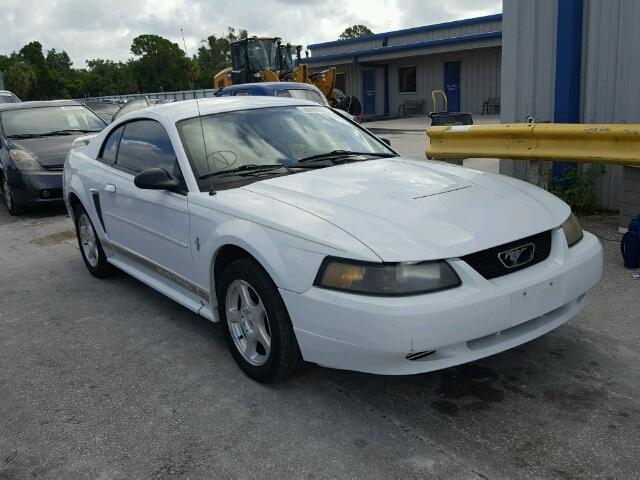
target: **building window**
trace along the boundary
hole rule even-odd
[[[399,93],[416,93],[416,69],[415,65],[410,67],[401,67],[398,69],[399,85]]]
[[[336,75],[336,79],[335,88],[343,92],[344,93],[346,93],[346,77],[345,73],[337,73]]]

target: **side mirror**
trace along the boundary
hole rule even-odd
[[[378,138],[381,140],[381,141],[389,146],[391,146],[391,143],[390,139],[381,137]]]
[[[134,178],[134,182],[135,186],[141,189],[177,191],[180,187],[180,181],[170,176],[170,174],[163,169],[159,168],[151,168],[138,173]]]

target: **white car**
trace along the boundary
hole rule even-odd
[[[9,91],[5,90],[0,90],[0,104],[7,103],[20,103],[21,101],[16,95]]]
[[[603,250],[595,236],[583,231],[567,205],[550,193],[518,180],[447,164],[401,157],[381,140],[328,108],[304,100],[250,97],[179,102],[138,111],[119,118],[84,146],[71,150],[64,169],[64,198],[75,221],[83,259],[90,272],[100,278],[119,268],[208,319],[222,322],[228,345],[239,366],[253,379],[265,382],[286,378],[307,361],[330,367],[382,374],[416,374],[471,361],[520,345],[552,330],[578,314],[585,305],[585,293],[601,279]]]

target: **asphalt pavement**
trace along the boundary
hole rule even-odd
[[[616,217],[586,219],[585,226],[600,236],[607,255],[603,281],[592,292],[586,310],[571,322],[528,344],[480,361],[434,373],[403,377],[379,376],[308,366],[290,382],[268,386],[255,383],[242,374],[225,347],[221,327],[197,316],[122,272],[104,281],[91,277],[82,262],[70,220],[60,208],[13,218],[0,206],[0,479],[45,478],[133,479],[138,478],[308,478],[405,478],[640,478],[640,281],[621,265]]]

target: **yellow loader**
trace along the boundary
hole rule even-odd
[[[343,94],[335,90],[336,76],[336,70],[334,66],[320,72],[310,73],[307,65],[301,62],[301,53],[302,47],[289,44],[283,44],[279,37],[250,37],[231,43],[231,50],[232,66],[225,69],[216,74],[214,78],[214,88],[221,88],[226,86],[256,82],[272,82],[285,81],[311,84],[317,87],[325,96],[331,106],[335,106],[342,99]]]

